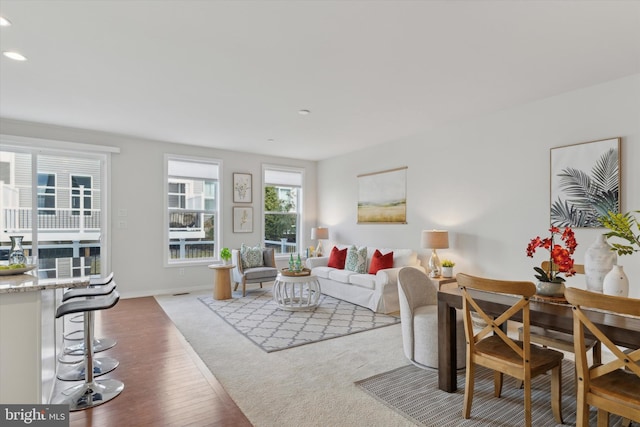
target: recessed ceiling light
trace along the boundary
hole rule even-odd
[[[6,51],[2,52],[4,56],[17,61],[26,61],[27,59],[26,57],[21,54],[17,52],[11,51]]]
[[[266,141],[272,143],[272,142],[276,141],[272,138],[270,138]]]
[[[301,115],[306,115],[310,114],[311,111],[306,109],[302,109],[297,112]]]
[[[11,26],[11,22],[7,19],[4,17],[0,16],[0,26],[5,27]]]

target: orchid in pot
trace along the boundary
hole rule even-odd
[[[534,275],[539,281],[537,288],[537,293],[542,295],[551,296],[562,296],[564,291],[564,286],[565,278],[560,275],[563,274],[567,277],[575,275],[573,255],[577,246],[577,244],[573,230],[568,226],[562,231],[557,227],[553,226],[549,229],[550,237],[544,239],[538,236],[530,241],[526,249],[528,257],[532,257],[538,247],[549,251],[549,264],[546,271],[540,267],[534,267],[534,271],[539,274]],[[556,243],[556,235],[559,235],[561,243]]]

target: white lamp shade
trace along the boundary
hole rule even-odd
[[[449,247],[448,235],[448,231],[444,230],[423,230],[422,233],[421,244],[422,248],[433,249],[444,249]]]
[[[311,229],[311,238],[312,240],[323,239],[328,239],[329,236],[329,232],[327,227],[316,227]]]

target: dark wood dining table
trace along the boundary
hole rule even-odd
[[[462,309],[462,296],[458,288],[448,288],[438,291],[438,363],[439,389],[448,392],[455,392],[457,388],[456,368],[456,309]],[[628,317],[592,310],[585,310],[589,319],[603,331],[615,344],[623,347],[635,349],[640,348],[640,318]],[[530,304],[530,324],[553,330],[573,334],[573,316],[571,306],[567,304],[552,303],[531,299]],[[499,315],[515,302],[518,297],[487,292],[472,291],[475,299],[487,314]],[[521,321],[521,311],[511,319]]]

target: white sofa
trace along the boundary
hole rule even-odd
[[[397,280],[399,270],[403,267],[413,267],[425,272],[417,257],[417,253],[410,249],[399,249],[367,247],[367,266],[366,270],[368,273],[372,256],[377,248],[383,255],[393,251],[393,268],[382,269],[375,274],[360,274],[347,270],[328,267],[329,256],[307,258],[306,263],[307,267],[311,269],[311,274],[315,275],[320,283],[322,293],[361,306],[368,308],[376,312],[388,314],[399,311],[399,298]],[[347,248],[351,245],[334,245],[339,249]]]

